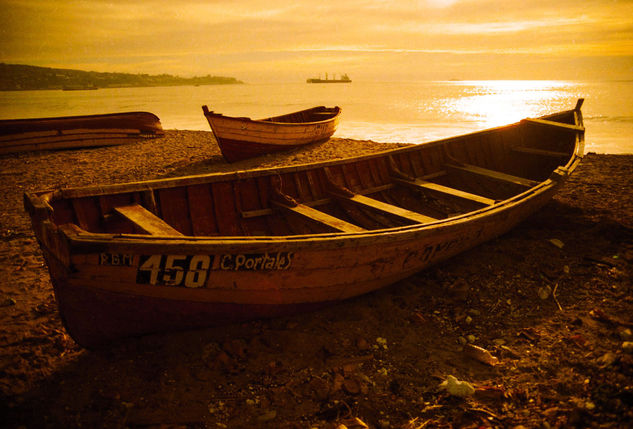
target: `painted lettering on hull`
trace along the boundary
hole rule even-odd
[[[229,271],[259,271],[286,270],[290,268],[294,254],[291,252],[278,252],[274,253],[240,254],[226,254],[221,257],[219,267],[220,270]]]
[[[209,270],[213,262],[213,256],[207,255],[141,255],[140,258],[136,281],[140,284],[162,285],[169,286],[182,286],[190,288],[198,288],[204,286],[207,280]]]
[[[99,256],[99,265],[124,266],[133,266],[133,255],[128,254],[108,253],[101,253]]]
[[[211,255],[143,255],[139,256],[136,282],[140,284],[194,288],[202,287],[206,284],[210,270],[233,271],[262,271],[285,270],[290,268],[294,256],[292,252],[276,252],[274,253],[239,254],[226,254],[221,256],[214,265],[215,256]],[[102,256],[100,261],[110,265],[121,264],[123,260],[127,265],[127,259],[109,255]]]
[[[444,241],[427,245],[423,248],[409,253],[403,262],[402,269],[406,269],[435,260],[458,249],[462,249],[464,245],[478,240],[483,235],[483,227],[468,234],[466,234]]]

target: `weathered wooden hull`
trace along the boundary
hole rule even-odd
[[[225,159],[229,162],[233,162],[270,153],[289,150],[312,143],[327,141],[335,131],[339,121],[340,111],[339,107],[329,108],[321,106],[281,116],[259,120],[252,120],[248,118],[227,117],[210,111],[203,105],[203,111]]]
[[[357,296],[388,285],[505,232],[547,203],[566,177],[575,169],[582,156],[584,131],[579,103],[576,109],[481,132],[356,158],[281,168],[252,170],[105,186],[61,190],[25,195],[25,203],[46,259],[62,317],[70,334],[81,345],[92,347],[121,337],[207,326],[302,311]]]
[[[97,146],[106,146],[123,144],[144,137],[156,137],[164,135],[159,118],[154,114],[147,112],[126,112],[122,113],[78,116],[5,120],[0,120],[0,154],[40,150],[53,150]]]

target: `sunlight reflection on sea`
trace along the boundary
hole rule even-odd
[[[483,81],[365,82],[353,80],[352,84],[308,84],[304,82],[140,88],[103,88],[96,91],[22,91],[0,92],[0,119],[79,115],[128,111],[149,111],[158,115],[165,129],[210,130],[200,107],[205,103],[211,110],[231,116],[244,116],[258,119],[287,113],[319,105],[342,107],[342,117],[335,137],[373,140],[379,142],[403,142],[420,143],[516,122],[526,117],[533,117],[573,108],[578,98],[585,98],[583,113],[587,130],[585,150],[603,153],[633,153],[633,81],[605,82],[527,81],[523,80]]]

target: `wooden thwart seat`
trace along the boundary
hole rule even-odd
[[[399,217],[408,220],[418,223],[427,223],[436,221],[438,219],[431,217],[380,201],[360,194],[346,195],[335,193],[331,193],[335,198],[355,204],[362,207],[366,207]]]
[[[397,183],[413,188],[427,190],[471,201],[485,205],[491,205],[495,203],[495,199],[492,199],[456,189],[435,183],[419,179],[409,180],[394,177],[393,180]]]
[[[463,164],[459,165],[453,164],[447,164],[446,167],[453,169],[487,177],[499,181],[520,185],[526,187],[532,187],[538,184],[540,182],[529,179],[504,173],[468,164]]]
[[[114,211],[131,222],[137,227],[146,233],[152,235],[172,235],[182,236],[183,234],[176,230],[161,219],[143,207],[137,204],[131,204],[133,205],[115,207]]]
[[[367,230],[321,211],[315,209],[309,206],[302,204],[297,204],[293,206],[287,205],[273,199],[272,203],[279,207],[302,216],[316,222],[327,226],[341,232],[366,232]]]
[[[569,158],[571,154],[564,152],[553,151],[540,149],[525,147],[517,147],[512,148],[513,151],[517,152],[543,156],[557,158]]]

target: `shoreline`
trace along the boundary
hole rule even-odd
[[[356,417],[372,427],[417,429],[421,424],[462,426],[492,423],[498,426],[572,425],[576,422],[596,422],[612,428],[633,422],[629,385],[633,385],[633,356],[622,348],[624,329],[633,322],[633,155],[587,154],[577,170],[551,202],[512,231],[386,289],[312,313],[198,331],[147,336],[118,343],[103,351],[82,350],[68,337],[59,318],[47,270],[22,205],[22,193],[44,189],[130,181],[304,163],[375,152],[399,144],[335,138],[322,144],[230,164],[224,161],[210,131],[166,130],[166,137],[111,147],[13,154],[0,157],[0,226],[0,414],[9,416],[8,427],[34,426],[221,427],[336,427]],[[479,395],[462,401],[448,396],[437,387],[448,374],[473,383]],[[460,341],[470,336],[501,360],[494,368],[464,357]],[[543,300],[538,291],[549,285],[551,293]],[[551,238],[562,242],[562,249],[552,244]]]

